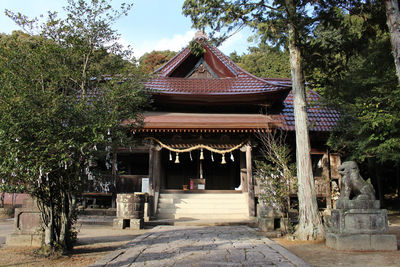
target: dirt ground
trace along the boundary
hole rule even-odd
[[[58,258],[48,259],[36,256],[32,247],[4,247],[0,248],[0,266],[52,266],[89,266],[109,253],[120,247],[137,236],[144,233],[149,230],[116,230],[108,226],[85,225],[79,229],[78,239],[78,243],[71,254],[66,256],[62,256]]]
[[[270,238],[272,239],[313,266],[322,266],[326,267],[331,266],[364,266],[362,267],[371,266],[400,266],[400,250],[389,252],[378,252],[374,251],[368,252],[359,252],[337,251],[329,248],[325,246],[324,242],[310,241],[291,241],[284,237],[279,238]],[[389,215],[389,234],[397,234],[398,248],[400,248],[400,213]]]
[[[0,266],[87,266],[94,263],[109,253],[141,234],[145,233],[148,230],[115,230],[108,226],[85,225],[79,229],[78,240],[78,244],[70,255],[60,257],[56,259],[48,259],[35,256],[34,249],[27,247],[4,247],[0,248]],[[314,266],[400,266],[400,250],[392,252],[353,252],[337,251],[325,247],[324,242],[306,241],[290,241],[284,237],[272,239],[304,260]],[[400,248],[400,213],[389,215],[390,233],[397,235],[398,242]]]

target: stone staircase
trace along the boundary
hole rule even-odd
[[[160,220],[170,219],[175,220],[189,219],[196,220],[221,220],[226,221],[245,220],[249,219],[247,196],[241,193],[160,193],[159,202],[157,212],[157,219]]]

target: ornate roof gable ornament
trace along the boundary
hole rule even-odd
[[[200,30],[196,32],[194,37],[193,40],[198,41],[208,41],[208,39],[207,34],[202,30]]]

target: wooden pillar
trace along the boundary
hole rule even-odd
[[[154,168],[153,172],[154,180],[154,203],[153,208],[154,206],[153,214],[156,214],[158,206],[158,201],[160,189],[161,179],[161,147],[156,147],[154,153]]]
[[[331,184],[332,180],[331,167],[330,150],[328,148],[326,153],[327,157],[328,169],[328,175],[327,180],[328,178],[327,185],[327,194],[328,194],[326,198],[327,208],[328,210],[332,210],[332,193]],[[324,167],[326,166],[324,165],[323,165]]]
[[[247,173],[246,171],[247,176],[248,196],[249,216],[255,216],[255,204],[254,185],[252,173],[252,153],[251,144],[249,143],[246,147],[246,167]]]
[[[149,194],[150,196],[154,196],[154,153],[154,146],[152,143],[149,149]]]

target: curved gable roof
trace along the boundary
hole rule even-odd
[[[154,94],[163,95],[181,95],[176,101],[184,101],[186,96],[192,99],[197,95],[201,95],[202,103],[207,102],[220,101],[224,102],[222,98],[219,100],[215,99],[211,101],[206,99],[208,97],[223,96],[240,97],[239,101],[243,104],[248,100],[254,103],[254,98],[259,97],[259,104],[271,104],[278,100],[283,101],[291,88],[291,84],[277,83],[257,77],[247,72],[240,67],[218,49],[207,42],[206,40],[201,43],[206,52],[200,57],[194,56],[187,47],[182,50],[174,57],[163,66],[153,73],[157,76],[146,83],[147,87],[155,91]],[[185,78],[185,74],[190,73],[197,62],[203,59],[212,70],[219,78]],[[243,95],[248,95],[250,98],[243,98]],[[230,103],[235,102],[231,98]]]

